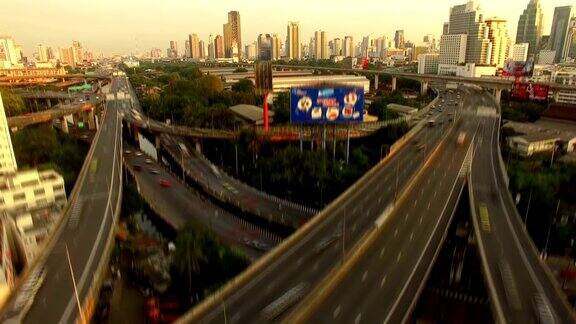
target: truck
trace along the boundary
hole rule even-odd
[[[460,145],[464,144],[464,142],[466,138],[466,133],[464,132],[460,132],[457,139],[457,144]]]

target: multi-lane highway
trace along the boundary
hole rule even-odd
[[[177,230],[190,222],[202,224],[213,231],[223,242],[239,248],[253,261],[272,248],[279,242],[280,238],[272,234],[268,234],[254,227],[215,205],[183,184],[175,177],[145,155],[136,155],[138,151],[128,145],[124,145],[124,161],[129,171],[133,174],[141,196],[160,217],[173,228]],[[160,187],[160,179],[170,182],[170,187]]]
[[[298,228],[318,211],[264,193],[239,181],[220,170],[197,152],[189,147],[184,139],[164,134],[161,138],[162,145],[178,164],[185,169],[186,175],[198,184],[204,191],[223,203],[232,205],[240,210],[245,211],[271,222],[275,222],[293,228]]]
[[[402,323],[407,322],[442,245],[465,182],[466,162],[471,160],[470,140],[457,144],[460,134],[465,134],[469,138],[474,137],[479,123],[473,118],[461,118],[445,139],[436,149],[408,190],[402,193],[402,197],[392,212],[375,222],[374,227],[360,247],[340,269],[332,276],[327,278],[311,297],[302,302],[303,307],[295,312],[289,321],[319,323]],[[465,108],[471,108],[469,99]],[[470,115],[467,109],[461,115]]]
[[[470,200],[476,235],[485,276],[491,299],[492,306],[496,320],[500,322],[519,323],[574,323],[576,319],[559,286],[547,267],[539,257],[538,253],[526,230],[507,187],[504,166],[501,162],[498,143],[500,118],[496,110],[483,109],[481,116],[481,134],[478,138],[476,152],[472,165],[470,187]],[[482,98],[484,106],[494,106],[493,101],[487,95]]]
[[[35,290],[16,290],[4,315],[4,319],[11,319],[28,323],[74,323],[77,318],[82,318],[98,292],[98,276],[106,266],[106,258],[111,246],[114,225],[119,214],[122,189],[122,148],[120,106],[127,103],[114,101],[108,104],[101,128],[97,134],[77,183],[77,195],[71,198],[69,207],[66,211],[61,222],[55,231],[47,249],[34,264],[36,272],[41,274],[34,284]]]
[[[293,300],[286,304],[282,303],[293,289],[301,289],[303,294],[309,292],[314,285],[329,274],[331,269],[341,264],[343,258],[353,250],[358,241],[374,223],[379,216],[390,208],[405,186],[422,165],[432,149],[451,125],[448,121],[455,110],[451,102],[456,101],[456,94],[446,94],[435,110],[431,112],[430,119],[437,119],[441,116],[447,116],[445,122],[435,127],[425,127],[415,134],[411,144],[406,144],[395,151],[389,157],[374,168],[272,253],[268,255],[213,298],[209,299],[183,318],[183,322],[221,323],[227,321],[231,323],[260,322],[267,322],[270,316],[262,313],[265,308],[278,304],[282,304],[280,310],[273,318],[278,319],[298,301]]]

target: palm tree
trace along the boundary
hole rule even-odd
[[[192,275],[200,272],[200,263],[207,260],[203,250],[202,238],[200,236],[193,226],[188,225],[179,232],[176,239],[176,250],[173,256],[173,263],[176,270],[182,278],[188,278],[188,293],[192,294]]]

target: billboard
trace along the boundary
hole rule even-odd
[[[531,60],[524,62],[520,62],[509,59],[506,63],[503,69],[502,74],[503,76],[522,77],[528,77],[532,76],[533,72],[534,64]]]
[[[512,89],[511,94],[511,98],[515,100],[522,101],[534,100],[539,101],[543,101],[548,100],[549,86],[530,83],[520,82],[515,82]]]
[[[295,87],[291,88],[291,123],[309,123],[324,124],[347,123],[357,123],[363,121],[364,109],[364,89],[360,88],[340,86],[321,86],[317,87]]]

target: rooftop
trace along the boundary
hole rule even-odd
[[[230,109],[233,113],[246,120],[254,123],[259,124],[263,123],[263,109],[257,106],[244,104],[241,104],[230,107]],[[269,110],[269,117],[274,117],[274,112]]]

